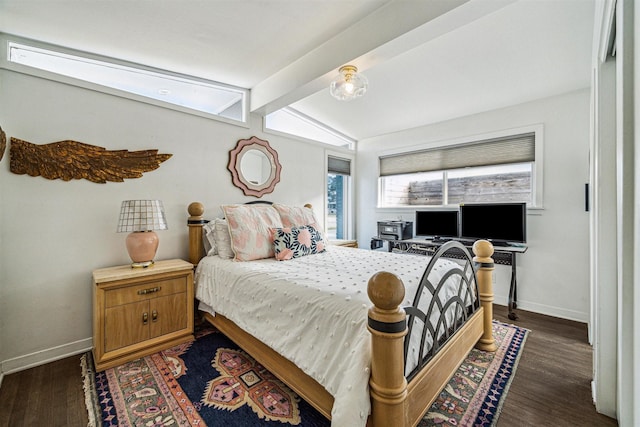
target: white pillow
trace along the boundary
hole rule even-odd
[[[203,226],[203,234],[204,232],[203,245],[207,256],[216,255],[217,253],[217,246],[216,246],[214,233],[215,227],[215,219],[214,221],[210,221]]]
[[[215,245],[219,257],[229,259],[234,258],[235,254],[232,248],[231,242],[231,238],[228,225],[226,219],[214,219],[215,224],[214,229],[214,233]]]

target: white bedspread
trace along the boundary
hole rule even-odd
[[[307,256],[287,261],[269,259],[247,262],[236,262],[216,256],[205,257],[199,264],[196,271],[196,298],[213,312],[218,312],[293,362],[322,385],[335,399],[332,415],[332,426],[364,426],[370,410],[368,384],[371,354],[369,333],[367,329],[367,312],[371,304],[367,295],[367,282],[374,273],[382,270],[392,272],[401,278],[406,287],[405,304],[409,305],[430,258],[425,256],[362,250],[332,246],[324,253]],[[443,260],[432,274],[441,275],[454,263]]]

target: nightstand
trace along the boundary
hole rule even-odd
[[[193,264],[182,260],[176,259],[156,262],[151,268],[133,268],[128,265],[93,270],[93,353],[96,371],[100,371],[123,363],[194,339],[193,335],[194,321],[193,311],[194,301]]]

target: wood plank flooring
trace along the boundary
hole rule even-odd
[[[508,319],[506,308],[502,306],[495,306],[494,317],[506,323],[515,323],[530,330],[515,376],[498,422],[498,427],[529,426],[594,426],[602,427],[618,425],[616,421],[596,412],[591,400],[590,386],[592,365],[591,349],[587,341],[587,328],[584,324],[518,310],[519,320],[513,322]],[[80,356],[76,356],[5,376],[0,389],[0,427],[86,427],[88,422],[81,377]]]
[[[512,323],[530,330],[515,375],[498,421],[497,427],[528,426],[570,426],[595,427],[618,426],[617,421],[596,412],[591,397],[592,359],[592,349],[588,342],[588,333],[586,324],[518,310],[519,319],[515,321],[508,320],[506,307],[494,305],[494,318],[505,323]]]
[[[45,426],[60,427],[86,427],[88,423],[88,417],[84,397],[80,359],[78,355],[8,375],[4,377],[0,390],[0,427],[41,427]]]

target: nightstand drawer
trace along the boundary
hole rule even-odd
[[[184,275],[180,277],[172,278],[161,280],[145,282],[138,285],[112,289],[105,292],[105,307],[111,307],[121,305],[153,298],[161,297],[177,293],[186,292],[187,288],[187,279]]]

